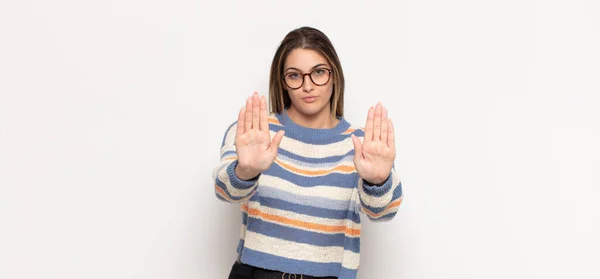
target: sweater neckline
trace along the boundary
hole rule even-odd
[[[347,130],[351,125],[346,121],[344,117],[340,116],[335,117],[340,121],[332,128],[311,128],[302,126],[296,123],[291,119],[287,113],[287,109],[284,109],[281,114],[276,114],[276,116],[282,125],[286,128],[286,132],[290,132],[299,136],[303,137],[307,137],[317,139],[322,139],[341,134],[343,132]]]

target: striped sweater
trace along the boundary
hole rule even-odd
[[[242,225],[239,244],[237,250],[240,262],[272,270],[316,276],[336,276],[341,279],[352,279],[356,277],[359,266],[361,219],[361,212],[372,220],[388,220],[394,217],[402,200],[402,186],[394,168],[383,185],[371,185],[358,176],[353,162],[354,148],[350,135],[354,134],[362,140],[364,133],[363,129],[353,127],[341,116],[337,125],[330,129],[314,129],[301,126],[293,122],[285,111],[281,114],[270,113],[269,120],[271,137],[280,130],[285,130],[285,135],[280,144],[277,156],[271,167],[252,180],[242,180],[235,175],[237,159],[234,143],[237,123],[233,123],[225,133],[220,152],[222,158],[213,171],[216,197],[222,201],[241,204]]]

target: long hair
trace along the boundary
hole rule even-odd
[[[269,87],[270,104],[271,112],[275,112],[281,114],[283,110],[289,108],[291,104],[291,100],[286,89],[284,88],[283,79],[283,69],[285,61],[291,51],[298,48],[314,50],[323,55],[332,67],[332,74],[333,90],[330,102],[330,110],[332,116],[343,116],[344,85],[345,87],[343,71],[337,54],[331,42],[323,32],[311,27],[301,27],[288,33],[282,41],[275,54],[271,65]]]

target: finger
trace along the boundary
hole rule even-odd
[[[388,112],[386,108],[382,106],[382,110],[381,129],[381,141],[384,143],[382,144],[387,144],[388,132]]]
[[[260,118],[260,102],[259,97],[257,92],[254,92],[253,96],[252,97],[252,128],[256,130],[260,130],[260,124],[259,126]]]
[[[245,116],[245,131],[247,132],[251,130],[252,126],[252,97],[251,97],[246,100]]]
[[[394,129],[393,124],[391,119],[388,119],[388,135],[387,144],[390,149],[395,152],[395,140]]]
[[[278,148],[280,144],[285,133],[285,131],[284,130],[280,130],[280,131],[276,133],[271,142],[269,149],[272,153],[277,154]]]
[[[264,96],[261,96],[260,101],[260,131],[267,132],[269,131],[268,116],[267,110],[266,99]]]
[[[236,137],[240,136],[244,134],[244,130],[245,112],[245,107],[242,107],[239,112],[237,124]]]
[[[368,112],[368,113],[365,130],[365,134],[363,142],[366,143],[372,141],[373,135],[373,125],[374,111],[373,107],[371,107]]]
[[[351,137],[354,147],[354,159],[356,160],[362,157],[362,144],[360,141],[360,139],[353,134],[352,133]]]
[[[380,141],[381,127],[382,111],[382,107],[380,101],[376,106],[374,114],[374,118],[373,123],[374,127],[373,132],[373,141]]]

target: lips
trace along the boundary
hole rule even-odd
[[[310,103],[312,103],[316,101],[317,97],[318,96],[309,96],[302,98],[305,102]]]

